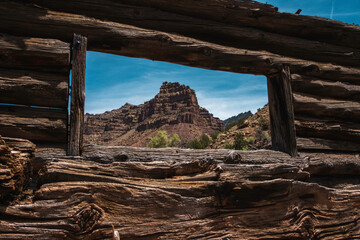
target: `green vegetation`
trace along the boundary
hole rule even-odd
[[[225,148],[230,149],[239,150],[243,150],[245,151],[250,149],[250,145],[253,144],[254,144],[255,140],[253,137],[245,138],[244,137],[241,133],[237,133],[234,139],[234,142],[235,143],[231,144],[228,142],[225,143]]]
[[[262,117],[258,120],[258,122],[262,130],[265,131],[269,129],[270,128],[270,124],[268,120]]]
[[[155,137],[151,138],[150,142],[148,143],[147,147],[152,148],[160,148],[173,147],[177,144],[181,142],[181,140],[177,133],[173,134],[169,139],[168,133],[165,131],[159,131]]]
[[[213,142],[214,143],[215,143],[218,137],[221,132],[220,131],[216,131],[214,132],[210,135],[210,136]]]
[[[209,145],[210,147],[211,142],[210,138],[205,134],[204,134],[199,138],[201,139],[195,139],[192,141],[188,143],[188,147],[194,149],[204,149],[208,147]]]

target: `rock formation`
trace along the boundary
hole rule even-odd
[[[210,134],[215,131],[223,129],[223,122],[219,119],[214,117],[206,109],[199,106],[197,100],[195,92],[188,86],[182,85],[175,83],[164,82],[160,89],[160,92],[152,99],[140,105],[133,105],[126,103],[122,108],[100,114],[92,115],[86,113],[85,120],[86,124],[85,129],[85,141],[92,144],[111,145],[138,146],[145,146],[151,137],[155,136],[159,130],[165,130],[170,134],[177,133],[180,137],[183,144],[205,133]]]
[[[237,124],[226,131],[218,135],[216,142],[211,147],[217,149],[226,148],[226,144],[233,144],[235,137],[239,133],[243,135],[245,139],[252,139],[249,144],[249,150],[254,149],[264,149],[270,148],[271,142],[269,111],[269,107],[270,106],[266,105],[260,109],[253,115],[249,117],[244,121]]]
[[[235,116],[233,116],[225,120],[224,121],[225,128],[228,125],[241,119],[241,118],[246,119],[253,115],[251,111],[246,111],[248,112],[243,112]]]

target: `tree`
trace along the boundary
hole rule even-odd
[[[199,138],[201,139],[195,139],[192,141],[188,143],[188,147],[194,149],[204,149],[208,147],[210,145],[211,141],[209,137],[205,134],[204,134]]]
[[[169,139],[168,133],[165,131],[159,131],[156,136],[151,138],[149,144],[148,142],[147,147],[154,148],[160,148],[173,147],[177,144],[181,142],[181,140],[178,134],[173,134]]]

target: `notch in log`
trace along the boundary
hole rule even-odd
[[[84,121],[84,114],[85,92],[85,78],[86,60],[87,42],[87,38],[77,34],[74,34],[72,48],[72,73],[71,98],[70,115],[70,119],[68,149],[68,155],[73,156],[81,156],[83,152],[83,143]]]
[[[281,151],[289,154],[292,156],[297,156],[296,137],[294,119],[294,115],[292,95],[291,82],[290,67],[284,67],[280,72],[269,76],[267,76],[268,96],[269,102],[270,122],[271,126],[272,148],[274,150]]]

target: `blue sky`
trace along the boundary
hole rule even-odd
[[[158,92],[163,81],[177,82],[191,86],[196,92],[200,106],[207,108],[214,116],[224,119],[245,111],[250,110],[254,112],[268,102],[267,95],[266,77],[200,69],[162,62],[124,57],[120,56],[88,51],[87,56],[86,81],[86,92],[85,111],[89,113],[102,113],[109,110],[119,108],[127,102],[134,104],[140,104],[153,98]],[[295,13],[300,7],[303,15],[321,16],[350,23],[360,24],[360,0],[304,0],[300,1],[286,0],[260,0],[259,2],[268,3],[278,7],[279,11]]]

